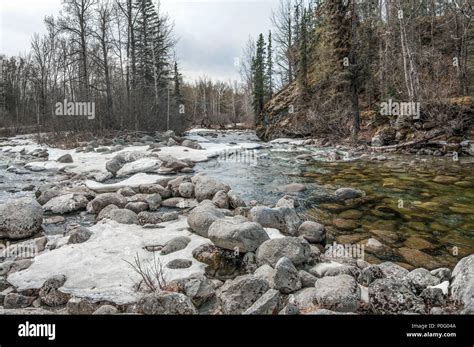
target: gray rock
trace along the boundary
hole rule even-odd
[[[181,144],[181,146],[190,148],[198,150],[202,149],[201,145],[199,143],[186,139]]]
[[[12,309],[25,308],[31,306],[31,305],[36,298],[35,297],[27,296],[15,293],[10,293],[6,295],[4,299],[3,306],[6,309]]]
[[[204,237],[208,238],[208,231],[211,224],[217,220],[225,217],[224,211],[217,208],[215,206],[211,201],[205,200],[200,203],[197,207],[193,209],[189,215],[187,220],[188,224],[193,231],[197,234]]]
[[[317,277],[314,276],[308,272],[303,270],[298,271],[301,282],[303,288],[314,287],[315,284],[317,280]]]
[[[257,261],[258,265],[268,264],[272,266],[275,266],[279,259],[286,256],[296,266],[300,265],[308,260],[310,255],[310,247],[307,241],[303,239],[294,237],[283,237],[285,238],[280,238],[268,240],[261,244],[256,253]]]
[[[314,286],[309,288],[304,288],[290,295],[289,300],[289,304],[293,304],[299,309],[297,310],[305,312],[318,307],[317,296],[317,290]]]
[[[289,258],[283,257],[277,263],[275,267],[274,285],[275,289],[279,290],[281,293],[288,294],[301,289],[302,285],[298,270],[296,268],[293,264]]]
[[[71,155],[70,154],[66,154],[62,156],[60,156],[57,160],[57,162],[62,163],[73,163],[73,159]]]
[[[363,196],[363,192],[357,189],[351,188],[341,188],[335,191],[335,195],[337,199],[342,200],[354,199],[359,198]]]
[[[232,209],[235,209],[239,207],[246,207],[246,204],[244,200],[242,199],[238,193],[232,190],[230,190],[227,194],[227,195],[229,199],[229,204]]]
[[[45,204],[43,206],[44,211],[49,211],[53,213],[60,214],[65,214],[81,210],[85,210],[89,201],[84,195],[71,193],[72,194],[67,194],[54,197]]]
[[[316,222],[310,221],[305,221],[299,226],[298,231],[298,235],[301,236],[311,243],[321,243],[325,240],[326,236],[326,231],[324,225]]]
[[[66,276],[62,275],[58,275],[46,280],[40,289],[39,296],[42,302],[47,305],[53,307],[64,305],[69,301],[70,295],[59,290],[59,288],[63,286],[66,281]]]
[[[439,284],[440,282],[439,278],[431,275],[429,271],[423,268],[417,268],[408,273],[405,277],[404,281],[406,282],[407,286],[411,288],[416,294],[419,294],[425,289],[429,286],[434,286]]]
[[[208,237],[216,246],[230,250],[236,250],[243,253],[255,251],[262,243],[270,239],[263,227],[257,223],[247,222],[241,217],[232,217],[234,218],[223,219],[219,219],[212,223],[208,231]]]
[[[117,191],[117,193],[125,197],[130,197],[136,195],[136,192],[130,187],[123,187]]]
[[[315,287],[317,292],[316,297],[319,307],[339,312],[354,312],[359,308],[361,297],[361,290],[354,278],[348,275],[343,274],[343,275],[323,277],[323,278],[317,280]]]
[[[115,307],[111,305],[101,305],[97,310],[93,312],[93,315],[113,315],[118,314],[118,309]]]
[[[139,224],[138,219],[138,217],[136,213],[130,210],[126,209],[112,209],[102,216],[105,219],[109,219],[121,224]]]
[[[162,255],[166,255],[183,249],[187,247],[187,246],[191,241],[191,239],[185,236],[178,236],[180,237],[176,237],[165,243],[160,253]]]
[[[436,277],[441,281],[439,282],[450,281],[452,272],[451,271],[449,268],[439,268],[434,270],[433,270],[429,273],[432,273],[430,274]]]
[[[192,266],[192,261],[187,259],[174,259],[167,263],[166,267],[170,269],[183,269],[188,268]]]
[[[378,266],[374,265],[370,265],[362,269],[358,277],[358,281],[361,285],[366,286],[368,286],[373,282],[378,279],[384,278],[386,276],[385,275],[382,270]]]
[[[76,297],[73,297],[67,302],[66,307],[67,313],[73,315],[91,315],[95,312],[97,308],[95,304],[92,303],[85,299]]]
[[[140,212],[138,215],[138,220],[140,225],[154,224],[158,224],[171,221],[176,220],[179,218],[179,214],[175,211],[171,212],[153,212],[143,211],[145,212]]]
[[[184,198],[193,198],[194,196],[194,184],[190,182],[184,182],[179,185],[178,191],[180,196]]]
[[[159,292],[157,293],[149,294],[140,299],[138,303],[138,309],[142,314],[151,315],[186,315],[197,314],[197,310],[189,298],[185,294],[170,292]]]
[[[162,203],[162,199],[160,195],[161,194],[155,193],[157,194],[152,194],[147,196],[145,199],[145,200],[148,205],[150,211],[154,211],[158,210]]]
[[[15,239],[21,239],[30,237],[42,230],[41,227],[43,220],[43,208],[35,200],[28,198],[19,198],[14,201],[0,205],[0,238]]]
[[[386,278],[400,280],[402,280],[409,272],[408,270],[404,268],[397,264],[390,262],[386,262],[376,265],[381,269],[384,274]]]
[[[223,286],[218,289],[217,294],[218,299],[224,314],[241,314],[251,307],[260,297],[270,289],[268,283],[264,280],[253,275],[245,275],[234,278],[236,279],[226,281]]]
[[[195,186],[195,196],[199,203],[200,202],[206,200],[211,200],[218,191],[222,190],[226,192],[230,190],[229,186],[211,177],[203,175],[195,175],[192,180]]]
[[[425,288],[421,293],[420,296],[428,307],[445,306],[447,302],[446,297],[443,293],[442,289],[438,288],[428,287],[429,288]]]
[[[113,205],[109,205],[102,209],[98,215],[97,214],[96,220],[99,221],[105,218],[105,217],[111,210],[118,209],[118,207],[117,206],[112,204]]]
[[[298,229],[302,222],[295,210],[287,207],[271,208],[264,206],[255,206],[250,210],[249,215],[249,219],[260,224],[266,228],[275,228],[279,230],[284,233],[295,236],[298,234]]]
[[[246,310],[242,314],[249,315],[272,315],[278,313],[278,308],[280,301],[280,292],[275,289],[270,289],[264,294]]]
[[[140,185],[138,189],[140,193],[145,194],[158,194],[160,195],[162,199],[166,199],[172,196],[172,191],[168,188],[164,188],[162,185],[158,184],[148,184],[146,185]]]
[[[198,276],[190,279],[186,283],[184,289],[185,294],[190,298],[194,305],[198,307],[202,306],[205,303],[215,296],[215,288],[212,282],[204,276]]]
[[[214,196],[212,200],[212,201],[216,206],[217,207],[223,209],[228,209],[229,207],[229,200],[226,192],[222,190],[219,190]]]
[[[292,183],[281,187],[280,190],[284,192],[285,193],[295,193],[302,192],[306,190],[306,186],[304,184],[296,183]]]
[[[308,272],[317,277],[336,276],[344,274],[357,278],[359,274],[360,270],[355,266],[345,264],[341,264],[336,262],[321,262],[309,269]]]
[[[422,299],[418,297],[405,285],[398,280],[391,278],[385,278],[383,279],[379,279],[371,283],[368,288],[369,299],[371,310],[376,314],[396,314],[409,312],[422,314],[425,313],[425,305]]]
[[[114,205],[120,208],[124,208],[128,202],[126,198],[120,194],[114,193],[106,193],[97,195],[89,204],[87,210],[95,214],[99,214],[106,206],[110,205]]]
[[[274,282],[276,271],[276,270],[269,265],[268,264],[264,264],[255,270],[254,275],[262,279],[263,279],[269,284],[270,288],[275,288],[275,284]]]
[[[3,275],[1,278],[0,276],[0,292],[1,292],[8,288],[9,286],[10,288],[10,284],[9,283]],[[0,299],[0,303],[2,302]]]
[[[284,196],[284,197],[278,200],[275,206],[276,207],[284,207],[294,209],[295,207],[295,200],[289,196]]]
[[[230,278],[234,278],[242,272],[243,264],[243,255],[237,254],[233,251],[226,250],[215,246],[211,244],[204,244],[193,250],[192,254],[195,259],[207,265],[205,269],[205,273],[207,277],[225,280]]]
[[[137,214],[138,214],[141,212],[148,210],[149,206],[148,207],[148,203],[139,201],[135,202],[129,202],[124,208],[132,211]]]
[[[474,254],[461,259],[455,267],[452,273],[452,279],[450,287],[451,298],[457,303],[463,304],[466,307],[474,306]]]

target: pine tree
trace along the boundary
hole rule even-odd
[[[273,57],[272,38],[272,34],[270,30],[268,37],[267,54],[266,64],[265,87],[265,100],[270,100],[273,96],[274,87],[273,80],[274,69],[273,64]]]
[[[309,15],[304,8],[300,24],[300,32],[299,49],[298,72],[298,81],[302,92],[305,93],[307,92],[308,84],[307,78],[308,72],[308,68],[309,40],[309,31],[308,33],[309,25]]]
[[[254,87],[253,90],[253,105],[257,118],[263,109],[265,100],[265,41],[263,35],[264,34],[260,34],[256,44],[256,51],[255,56],[252,63],[252,70]]]
[[[178,103],[182,103],[182,87],[181,89],[182,81],[182,75],[179,71],[178,61],[174,61],[174,74],[173,78],[174,84],[174,96],[176,100]]]

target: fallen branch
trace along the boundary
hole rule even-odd
[[[401,148],[410,147],[426,142],[435,138],[443,134],[445,132],[441,130],[437,131],[430,135],[424,138],[419,140],[415,140],[395,145],[384,146],[374,147],[368,147],[373,151],[393,151],[397,150]]]

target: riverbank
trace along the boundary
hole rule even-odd
[[[2,143],[2,156],[13,161],[5,169],[13,185],[23,181],[22,174],[39,175],[38,181],[31,177],[32,192],[18,188],[3,194],[2,233],[8,235],[11,249],[4,249],[1,276],[4,314],[25,308],[39,314],[45,310],[59,313],[130,312],[150,314],[173,313],[346,313],[426,313],[457,312],[472,313],[473,258],[468,235],[458,241],[458,254],[454,255],[448,239],[461,234],[472,216],[472,196],[458,196],[462,201],[423,205],[418,209],[416,200],[405,198],[408,214],[398,207],[399,201],[386,190],[398,189],[398,195],[429,182],[430,200],[457,188],[471,194],[473,181],[468,161],[445,161],[446,169],[436,163],[444,175],[425,176],[432,168],[427,157],[409,159],[420,175],[418,180],[387,177],[407,167],[406,158],[369,154],[346,147],[323,147],[305,140],[280,139],[267,144],[259,142],[252,131],[223,132],[196,129],[183,138],[170,133],[138,138],[101,140],[75,149],[63,150],[35,144],[30,137],[7,139]],[[448,230],[435,230],[425,216],[447,209],[458,221]],[[448,175],[451,166],[460,166],[456,176]],[[19,253],[18,249],[34,250],[33,254]],[[397,300],[397,293],[403,293],[404,301]],[[445,215],[441,213],[436,221],[439,225]],[[17,242],[18,235],[29,240]],[[446,267],[441,260],[449,256]],[[421,188],[415,196],[424,196]],[[24,195],[24,200],[10,201]],[[150,293],[161,286],[163,291]]]

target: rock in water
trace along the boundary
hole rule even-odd
[[[29,237],[41,231],[41,227],[43,220],[43,208],[35,200],[28,198],[21,198],[12,202],[0,205],[0,238],[17,239],[21,239]]]
[[[213,222],[209,228],[208,233],[208,237],[216,246],[230,250],[237,250],[244,253],[254,251],[264,242],[270,238],[262,226],[257,223],[247,221],[241,217],[234,217],[227,219],[219,219]]]
[[[309,242],[314,243],[320,243],[324,241],[326,237],[326,231],[324,225],[316,222],[310,221],[305,221],[299,226],[298,230],[298,234],[304,238]]]
[[[115,193],[103,193],[105,194],[100,194],[95,197],[89,204],[87,210],[93,213],[97,214],[104,208],[109,205],[114,205],[120,208],[124,208],[129,201],[123,196],[119,194]]]

